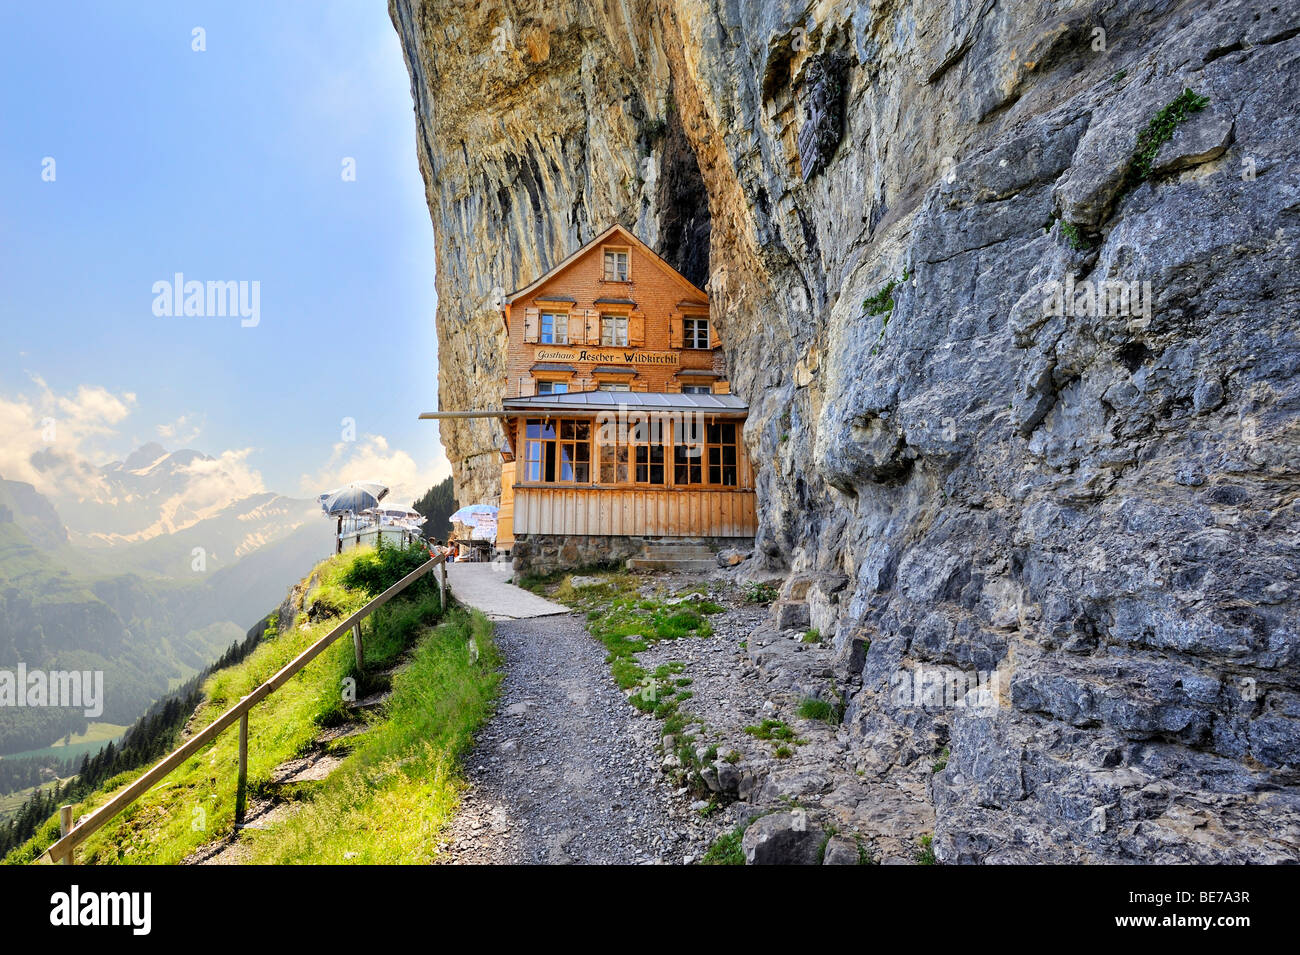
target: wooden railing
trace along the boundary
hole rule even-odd
[[[362,667],[363,657],[360,628],[361,621],[436,567],[440,568],[439,584],[441,605],[445,611],[447,599],[447,578],[444,554],[430,560],[396,583],[344,620],[282,668],[270,678],[138,778],[126,786],[91,814],[72,825],[72,805],[63,806],[60,810],[61,838],[36,860],[41,863],[72,864],[76,847],[108,822],[235,722],[239,721],[239,761],[237,775],[236,824],[243,822],[247,780],[248,714],[252,707],[278,689],[347,631],[351,629],[358,669]]]

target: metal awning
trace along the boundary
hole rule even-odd
[[[630,306],[635,307],[636,303],[632,300],[628,299],[610,298],[596,298],[594,304],[600,305],[602,304],[609,305]]]
[[[702,377],[719,378],[723,376],[719,373],[709,369],[680,369],[674,373],[678,377]]]
[[[539,411],[562,412],[587,412],[616,411],[624,408],[655,412],[670,412],[675,411],[698,412],[729,417],[744,417],[749,409],[743,400],[733,394],[704,394],[588,391],[507,399],[503,402],[506,415]]]
[[[640,373],[632,367],[612,365],[603,365],[592,367],[591,374],[636,376]]]
[[[561,363],[540,362],[542,363],[535,363],[530,367],[530,371],[559,372],[567,372],[571,373],[575,372],[575,367],[569,364]]]

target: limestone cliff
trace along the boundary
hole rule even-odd
[[[868,774],[920,788],[936,810],[935,848],[940,861],[1271,861],[1300,858],[1300,640],[1296,614],[1300,568],[1300,389],[1295,256],[1300,205],[1292,110],[1300,95],[1300,24],[1286,5],[1257,2],[898,0],[877,3],[691,0],[454,3],[449,0],[390,0],[412,76],[421,163],[436,234],[442,406],[475,406],[501,385],[502,331],[492,295],[533,277],[614,220],[629,226],[710,290],[736,390],[752,407],[745,437],[760,468],[760,557],[808,598],[814,625],[835,638],[849,700],[846,722]],[[498,435],[484,423],[442,427],[462,500],[493,495]],[[901,673],[993,677],[995,706],[918,705],[896,693]]]

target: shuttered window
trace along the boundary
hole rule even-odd
[[[556,313],[541,313],[541,321],[539,342],[545,344],[566,344],[568,340],[568,314]]]
[[[707,350],[711,347],[709,329],[709,323],[708,319],[686,318],[683,321],[683,348]]]
[[[621,315],[601,315],[601,346],[624,347],[628,346],[628,317]]]

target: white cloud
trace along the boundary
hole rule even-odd
[[[103,481],[90,458],[102,450],[102,441],[116,434],[116,425],[131,415],[137,397],[128,391],[115,395],[103,387],[82,385],[72,394],[56,395],[40,377],[34,377],[35,394],[0,396],[0,476],[33,484],[43,493],[55,496],[93,497],[104,490]]]
[[[140,445],[133,435],[152,429],[173,450],[185,445],[203,428],[203,416],[186,414],[152,428],[131,422],[138,409],[136,395],[85,384],[60,395],[37,376],[26,393],[0,395],[0,477],[28,482],[52,500],[72,532],[104,542],[142,540],[176,532],[217,514],[233,503],[267,491],[261,472],[249,465],[254,448],[226,450],[211,457],[173,457],[105,475],[103,465],[123,458],[123,449]],[[355,480],[379,480],[389,485],[392,500],[409,504],[450,473],[450,465],[441,453],[421,463],[380,435],[364,434],[358,440],[334,444],[326,461],[312,473],[301,474],[301,494],[310,498],[327,489]]]
[[[195,415],[189,414],[180,416],[172,422],[158,425],[156,431],[159,437],[164,441],[175,447],[183,447],[192,444],[202,432],[203,424],[202,420],[195,420]]]
[[[450,464],[444,459],[427,462],[421,466],[405,451],[390,448],[384,436],[364,434],[356,442],[339,442],[334,445],[328,462],[315,473],[302,475],[300,493],[313,498],[322,492],[353,481],[378,480],[390,488],[389,500],[409,504],[424,494],[429,488],[450,474]]]

